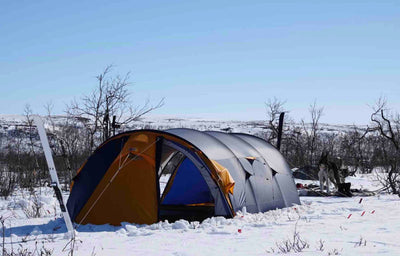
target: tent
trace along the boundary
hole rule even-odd
[[[71,185],[71,192],[67,203],[67,207],[72,220],[80,224],[107,224],[118,225],[122,222],[131,222],[141,224],[148,224],[167,219],[171,221],[177,219],[200,220],[213,216],[234,217],[236,212],[246,207],[247,212],[255,213],[300,204],[290,168],[284,158],[276,148],[263,140],[252,135],[209,131],[205,132],[181,128],[162,131],[152,130],[135,130],[116,135],[100,145],[79,170]]]

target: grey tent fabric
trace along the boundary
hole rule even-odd
[[[234,212],[241,210],[246,207],[247,211],[252,213],[261,212],[273,209],[293,206],[300,203],[299,199],[290,168],[286,161],[279,151],[273,146],[261,139],[251,135],[243,134],[235,134],[212,131],[204,132],[183,128],[165,130],[169,133],[173,134],[186,140],[194,145],[202,151],[208,158],[217,162],[227,168],[232,177],[235,181],[234,191],[230,198]],[[222,213],[224,209],[216,209],[216,214],[219,210]]]
[[[272,170],[276,172],[274,178],[277,182],[277,186],[281,192],[283,201],[285,206],[288,207],[294,204],[300,204],[300,202],[295,184],[293,179],[292,172],[288,164],[282,155],[275,147],[263,140],[257,137],[246,134],[236,134],[236,136],[242,139],[250,144],[256,148],[260,153],[263,157]]]

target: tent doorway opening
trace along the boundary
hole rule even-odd
[[[213,197],[208,186],[199,169],[193,161],[183,152],[163,144],[159,177],[160,192],[159,211],[159,216],[160,220],[164,220],[175,221],[179,219],[185,219],[191,221],[200,221],[215,215],[214,210],[215,206]]]

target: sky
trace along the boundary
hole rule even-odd
[[[165,105],[152,114],[227,120],[262,120],[266,118],[265,102],[273,98],[286,102],[284,106],[294,120],[310,120],[309,106],[314,103],[324,108],[321,122],[347,124],[368,124],[372,106],[381,97],[386,97],[390,107],[400,113],[400,1],[158,1],[12,1],[0,0],[0,114],[23,114],[25,104],[29,104],[35,113],[45,114],[44,104],[52,102],[54,114],[63,114],[68,103],[89,93],[96,87],[96,77],[108,65],[114,66],[112,75],[123,75],[130,71],[132,102],[140,106],[148,98],[154,103],[165,97]]]

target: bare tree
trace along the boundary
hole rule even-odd
[[[372,170],[373,166],[372,159],[374,155],[374,151],[376,148],[376,138],[373,134],[373,130],[371,128],[363,129],[353,126],[353,128],[342,135],[339,142],[340,146],[340,157],[344,160],[342,161],[348,165],[352,166],[354,172],[355,171],[359,170],[363,173],[368,173]]]
[[[319,154],[319,152],[317,152],[317,148],[318,144],[317,144],[319,137],[319,122],[321,117],[323,113],[323,107],[318,107],[316,103],[316,101],[314,101],[314,103],[309,106],[309,112],[311,116],[311,121],[309,129],[303,119],[301,122],[306,136],[307,142],[307,153],[309,160],[310,163],[313,164],[316,162],[316,158]]]
[[[273,141],[278,137],[278,133],[279,117],[280,113],[285,112],[284,106],[285,102],[274,97],[275,98],[269,99],[265,102],[265,105],[267,113],[267,121],[268,123],[267,128],[271,131],[264,136],[266,137],[267,141],[271,143]]]
[[[400,149],[400,117],[399,113],[391,114],[390,111],[387,107],[387,102],[385,98],[380,98],[374,107],[374,111],[371,116],[371,121],[375,124],[375,128],[379,131],[381,135],[391,143],[398,152]]]
[[[49,138],[50,145],[53,151],[60,175],[60,182],[64,184],[67,189],[72,180],[72,178],[79,167],[90,154],[86,146],[87,145],[85,133],[82,132],[83,129],[78,120],[71,116],[66,116],[62,122],[54,123],[54,117],[52,114],[53,104],[50,102],[44,106],[47,112],[47,120],[50,121],[51,129],[47,131]]]
[[[41,187],[41,181],[40,168],[37,155],[34,147],[36,139],[35,136],[37,136],[37,132],[36,132],[32,117],[33,112],[29,104],[26,104],[24,110],[24,114],[26,119],[27,127],[28,138],[29,156],[27,157],[31,158],[32,163],[28,166],[32,169],[30,171],[29,167],[26,171],[28,173],[27,176],[30,177],[31,181],[29,183],[30,186],[33,186],[38,180],[40,186],[38,187]]]
[[[132,104],[131,95],[128,89],[130,85],[129,80],[130,75],[129,73],[122,77],[118,75],[114,77],[109,77],[113,67],[110,65],[105,68],[103,72],[96,77],[98,83],[95,89],[89,95],[85,95],[79,100],[74,100],[67,108],[67,113],[76,118],[83,124],[87,132],[89,147],[91,152],[98,143],[96,135],[100,134],[101,140],[107,140],[112,134],[114,129],[119,125],[127,125],[138,119],[148,113],[163,106],[165,100],[162,99],[154,105],[148,100],[141,106]]]
[[[394,194],[398,194],[400,197],[400,117],[399,113],[391,113],[389,108],[387,106],[387,102],[385,98],[380,98],[376,103],[373,108],[373,112],[371,115],[371,120],[374,124],[374,128],[378,131],[382,139],[382,144],[380,148],[382,155],[383,159],[385,159],[385,167],[387,174],[385,181],[387,185],[392,191]]]
[[[302,131],[302,127],[294,125],[288,128],[290,129],[284,133],[286,134],[282,150],[282,152],[293,167],[297,166],[303,166],[309,164],[305,152],[307,151],[306,146],[306,140],[304,135]]]

